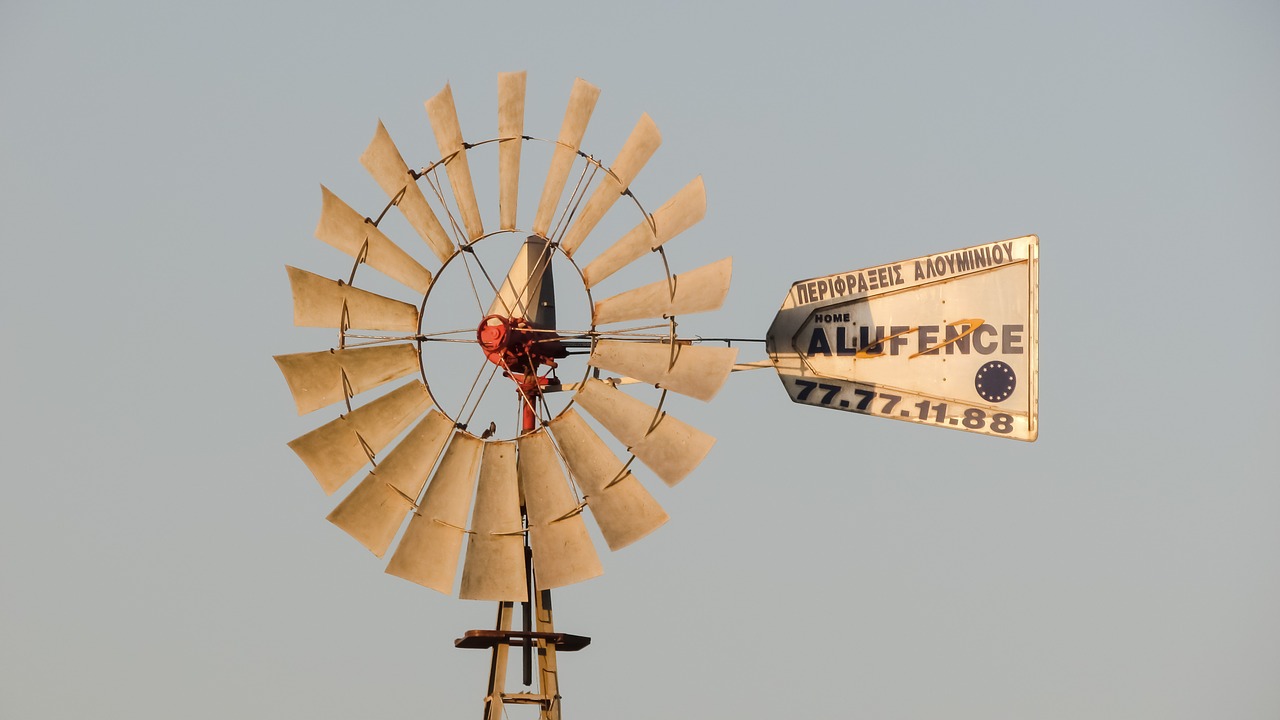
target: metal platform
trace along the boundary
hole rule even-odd
[[[581,650],[590,644],[591,638],[567,633],[547,632],[529,632],[513,630],[471,630],[464,633],[464,637],[454,640],[455,647],[469,649],[491,649],[501,645],[523,646],[527,643],[542,641],[554,646],[558,651],[569,652]]]

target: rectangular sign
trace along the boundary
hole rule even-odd
[[[769,355],[794,402],[1028,441],[1037,437],[1038,333],[1038,237],[1027,236],[794,283],[766,338]]]

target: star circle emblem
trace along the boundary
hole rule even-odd
[[[1005,400],[1011,396],[1016,386],[1016,375],[1012,367],[1003,361],[990,361],[982,366],[977,372],[975,378],[975,388],[980,397],[987,401],[997,403]]]

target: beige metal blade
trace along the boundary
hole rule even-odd
[[[387,455],[328,516],[328,520],[346,532],[380,558],[384,555],[405,517],[413,508],[414,504],[453,430],[453,422],[438,411],[433,410]]]
[[[500,73],[498,80],[499,101],[498,105],[499,121],[499,152],[499,192],[500,226],[502,230],[513,230],[516,226],[518,191],[524,117],[526,80],[526,71]]]
[[[616,161],[597,186],[561,242],[561,247],[570,258],[600,220],[625,191],[661,143],[661,136],[656,125],[647,114],[643,114],[622,148]]]
[[[404,160],[380,120],[374,137],[360,158],[361,163],[392,201],[399,197],[396,204],[402,214],[442,263],[448,260],[455,250],[454,245],[433,211]]]
[[[476,501],[465,559],[459,597],[465,599],[496,601],[526,601],[528,597],[524,556],[524,542],[517,475],[516,442],[490,442],[485,445],[479,477]]]
[[[459,430],[454,436],[429,485],[418,510],[412,518],[385,571],[446,594],[452,593],[460,557],[463,537],[476,484],[476,474],[484,441]]]
[[[418,326],[418,312],[416,306],[352,287],[339,280],[334,280],[287,265],[294,302],[294,321],[297,326],[416,332]]]
[[[518,470],[529,522],[529,540],[532,551],[536,589],[541,590],[563,586],[601,575],[603,571],[568,481],[562,470],[553,445],[545,429],[519,437]]]
[[[704,218],[706,210],[706,199],[703,181],[699,175],[650,216],[642,221],[584,268],[583,273],[587,288],[591,288],[626,265],[654,250]]]
[[[445,164],[451,187],[469,239],[474,240],[482,236],[484,232],[456,110],[450,86],[446,84],[443,90],[425,103],[427,114],[436,138],[438,147]]]
[[[546,238],[560,200],[568,175],[571,170],[592,112],[600,93],[599,88],[577,77],[574,83],[554,153],[540,199],[532,231],[542,237]]]
[[[589,509],[611,550],[618,550],[649,534],[668,520],[668,515],[577,412],[571,409],[547,424],[572,474],[583,492]]]
[[[417,351],[411,343],[280,355],[274,357],[285,377],[301,415],[342,400],[347,396],[347,389],[353,396],[389,381],[419,371]]]
[[[322,185],[322,213],[315,232],[317,238],[354,258],[364,258],[364,262],[392,278],[417,291],[425,294],[431,285],[432,277],[429,272],[371,223]]]
[[[644,318],[665,318],[670,316],[715,310],[721,307],[729,289],[732,266],[730,257],[688,272],[673,276],[670,281],[663,280],[610,297],[595,303],[593,312],[594,324],[600,325]]]
[[[714,397],[731,371],[737,355],[737,349],[686,345],[674,345],[663,343],[651,343],[616,340],[600,340],[589,359],[589,365],[640,379],[655,386],[706,401]]]
[[[379,452],[406,427],[431,406],[432,399],[423,382],[415,380],[328,423],[289,442],[289,446],[309,468],[326,494],[331,494],[344,484],[362,467],[370,463],[370,454]]]
[[[584,384],[574,399],[579,404],[667,484],[673,486],[685,477],[703,460],[715,442],[715,438],[692,427],[663,412],[655,419],[655,408],[601,381],[592,379]]]

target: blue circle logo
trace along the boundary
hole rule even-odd
[[[1012,367],[1001,361],[990,361],[982,366],[977,372],[975,379],[975,388],[980,397],[990,402],[997,403],[1005,400],[1011,396],[1016,386],[1016,376]]]

